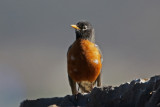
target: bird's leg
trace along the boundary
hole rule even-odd
[[[75,98],[75,101],[78,101],[78,92],[76,88],[76,83],[73,79],[72,81],[72,77],[71,79],[69,75],[68,74],[69,83],[71,88],[72,94]],[[78,89],[79,91],[79,86]]]
[[[97,86],[100,87],[102,85],[101,80],[101,74],[100,72],[99,77],[98,75],[96,82],[97,80]]]
[[[76,95],[78,93],[76,87],[76,82],[74,81],[68,76],[69,82],[72,92],[73,95]]]
[[[80,89],[79,84],[78,82],[78,93]]]
[[[78,90],[76,94],[75,93],[75,98],[77,102],[78,100],[78,95],[80,94],[79,91],[80,90],[79,83],[77,83],[78,85]]]

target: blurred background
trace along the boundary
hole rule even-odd
[[[136,0],[132,1],[120,0],[78,0],[80,1],[72,0],[1,0],[0,3],[0,105],[3,107],[18,107],[21,101],[28,99],[32,99],[64,96],[71,93],[67,76],[67,70],[66,55],[68,48],[75,40],[75,31],[70,26],[70,24],[75,24],[80,20],[86,20],[92,23],[95,29],[96,35],[96,42],[100,47],[103,53],[104,60],[103,67],[103,85],[119,85],[122,83],[130,81],[137,78],[148,78],[148,77],[160,74],[160,0],[154,1],[148,0],[142,1]]]

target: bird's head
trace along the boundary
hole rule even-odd
[[[86,39],[91,41],[92,42],[96,41],[94,40],[95,36],[94,38],[95,34],[94,36],[94,30],[92,26],[89,22],[85,21],[81,21],[79,22],[75,25],[71,25],[71,28],[72,26],[75,30],[76,34],[76,39]]]

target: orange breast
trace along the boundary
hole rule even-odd
[[[69,49],[67,58],[68,66],[68,73],[71,78],[75,81],[77,82],[84,81],[88,81],[92,82],[95,81],[100,73],[102,65],[101,62],[101,56],[98,49],[97,48],[94,43],[90,42],[91,41],[85,40],[80,39],[75,41],[70,49]]]

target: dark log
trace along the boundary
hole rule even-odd
[[[76,99],[74,95],[68,95],[64,97],[45,98],[41,98],[36,100],[26,100],[21,103],[20,107],[45,107],[68,106],[78,106],[97,107],[160,107],[160,75],[152,77],[149,79],[140,79],[134,80],[129,83],[122,84],[118,87],[106,86],[99,88],[95,87],[92,91],[91,93],[85,95],[79,94],[77,96],[78,99]]]

